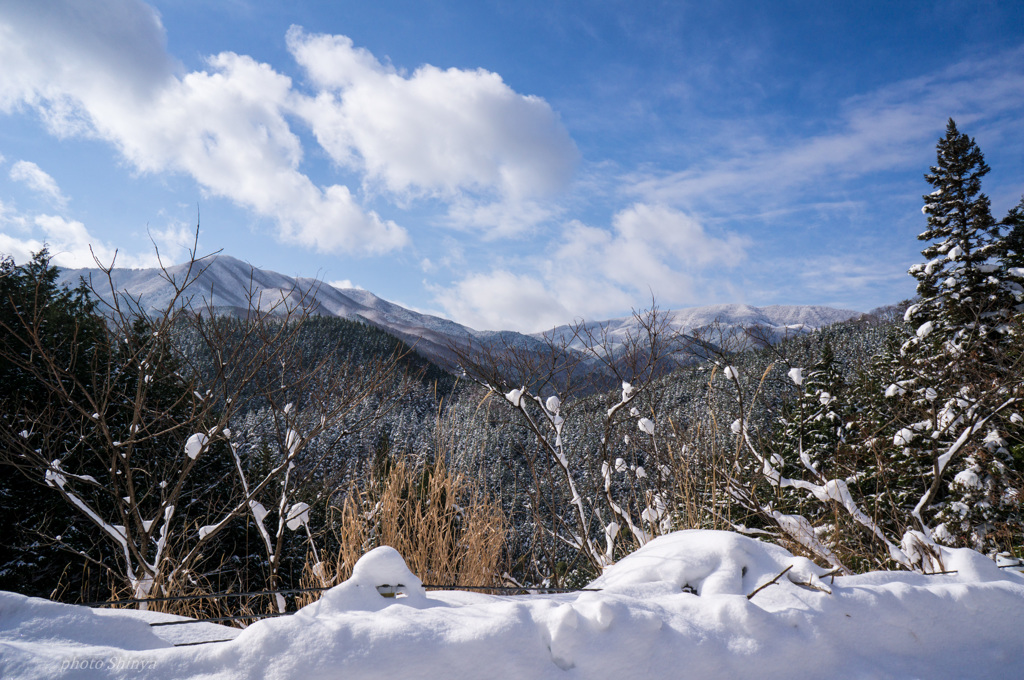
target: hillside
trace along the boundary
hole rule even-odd
[[[288,276],[272,271],[259,269],[228,255],[215,255],[200,261],[190,271],[187,264],[168,267],[166,274],[158,269],[114,269],[111,278],[114,290],[137,299],[144,310],[151,312],[164,309],[175,294],[171,281],[179,285],[192,278],[187,297],[195,309],[207,309],[220,314],[241,314],[252,305],[264,311],[278,306],[282,311],[305,304],[313,314],[338,317],[363,322],[381,328],[414,346],[424,356],[443,363],[451,360],[450,346],[471,344],[486,348],[519,347],[541,352],[549,340],[557,346],[564,342],[571,349],[580,349],[582,345],[575,328],[606,334],[613,345],[638,330],[634,317],[562,325],[544,333],[528,335],[504,329],[480,331],[438,316],[417,312],[383,299],[364,289],[339,289],[315,279]],[[665,314],[670,330],[686,335],[702,334],[714,328],[713,342],[734,338],[753,326],[765,331],[772,341],[859,316],[858,312],[819,306],[774,306],[760,307],[738,304],[722,304],[672,310]],[[74,284],[81,278],[92,282],[96,291],[108,300],[111,287],[99,269],[70,269],[61,271],[61,283]]]

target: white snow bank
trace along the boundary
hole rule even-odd
[[[103,677],[198,678],[582,678],[930,678],[1015,677],[1024,664],[1024,579],[972,551],[949,551],[944,562],[956,574],[927,576],[897,571],[831,578],[820,568],[775,546],[727,532],[686,531],[658,538],[610,568],[591,585],[603,590],[548,596],[494,596],[466,593],[426,592],[395,550],[379,547],[358,561],[352,578],[293,616],[270,619],[252,625],[231,642],[168,649],[142,621],[6,594],[0,597],[0,678]],[[384,585],[400,587],[398,597],[383,598],[377,588]],[[125,662],[145,663],[145,673],[126,669]],[[99,663],[86,670],[71,667],[76,660]],[[789,571],[748,599],[749,595],[789,567]],[[104,665],[104,659],[119,659],[123,667]]]
[[[725,594],[746,595],[788,569],[785,575],[790,582],[819,584],[819,577],[828,572],[804,557],[795,557],[783,548],[730,532],[718,531],[682,531],[659,537],[611,567],[589,586],[612,592],[630,592],[632,586],[641,586],[652,583],[672,584],[679,591],[691,591],[699,595]]]
[[[430,606],[420,579],[410,572],[399,552],[388,546],[380,546],[363,555],[354,566],[351,578],[326,592],[320,600],[304,608],[301,613],[310,616],[324,617],[339,613],[359,611],[378,611],[400,601],[403,606],[423,607]]]
[[[171,646],[167,642],[158,637],[147,623],[130,613],[108,611],[100,612],[85,607],[69,605],[7,592],[0,591],[0,648],[6,661],[7,644],[14,638],[51,646],[55,649],[83,649],[95,647],[125,650],[145,650]],[[0,677],[9,677],[0,664]]]

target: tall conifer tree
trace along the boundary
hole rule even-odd
[[[981,190],[981,178],[990,171],[975,141],[959,131],[951,118],[944,138],[938,141],[936,164],[925,177],[935,190],[924,197],[928,227],[918,238],[929,243],[921,252],[926,261],[909,269],[918,281],[919,301],[908,309],[905,318],[911,335],[900,350],[904,360],[901,373],[889,392],[891,397],[905,401],[911,421],[903,422],[892,443],[903,451],[901,459],[920,469],[925,486],[916,512],[941,520],[934,533],[937,540],[979,548],[991,547],[991,532],[1010,518],[1001,509],[1006,499],[1008,460],[998,431],[1003,418],[994,412],[1013,389],[1012,348],[1017,341],[1011,329],[1016,304],[1009,270],[997,260],[1006,250],[999,223],[992,218],[989,199]]]

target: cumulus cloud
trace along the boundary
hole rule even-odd
[[[77,118],[81,100],[118,94],[120,99],[143,97],[161,87],[178,67],[165,52],[166,37],[159,15],[153,8],[137,0],[102,0],[86,3],[69,0],[48,0],[45,4],[34,0],[6,0],[0,10],[0,53],[5,70],[0,80],[0,108],[7,110],[22,103],[38,106],[52,124],[53,131],[58,134],[78,133],[89,123]]]
[[[208,70],[176,76],[168,58],[158,59],[149,44],[164,33],[155,12],[130,0],[107,0],[98,7],[103,23],[70,8],[60,21],[41,21],[37,12],[19,11],[3,15],[0,32],[23,37],[0,47],[0,59],[16,77],[4,89],[6,103],[18,99],[36,108],[58,135],[85,134],[112,142],[138,169],[147,172],[180,171],[190,174],[211,194],[227,198],[277,222],[281,238],[320,250],[377,253],[404,246],[409,238],[401,226],[362,209],[347,187],[340,185],[319,187],[299,170],[303,147],[286,120],[292,95],[290,79],[248,57],[225,52],[208,59]],[[106,42],[123,34],[137,37],[115,47]]]
[[[498,330],[515,329],[531,332],[553,328],[572,320],[572,314],[557,300],[557,294],[536,276],[497,270],[489,273],[469,275],[450,288],[438,291],[435,299],[446,311],[450,317],[474,328]]]
[[[66,205],[67,201],[56,182],[52,177],[33,162],[21,160],[13,164],[9,174],[12,180],[24,183],[35,192],[42,194],[54,203],[60,206]]]
[[[522,201],[564,186],[576,160],[576,148],[550,107],[539,98],[517,94],[495,73],[423,66],[407,77],[341,36],[309,35],[295,27],[287,33],[288,46],[316,89],[312,94],[299,90],[288,77],[248,56],[225,52],[208,58],[205,70],[187,73],[166,54],[164,30],[156,11],[137,0],[102,0],[85,6],[73,0],[57,0],[44,10],[35,1],[15,0],[0,8],[0,111],[29,105],[57,136],[83,135],[110,141],[139,170],[151,173],[178,171],[192,176],[208,193],[226,198],[276,222],[280,238],[327,252],[381,253],[405,247],[411,241],[405,228],[364,207],[346,184],[318,185],[300,170],[305,149],[289,122],[295,117],[305,120],[333,160],[363,176],[363,184],[404,198],[424,194],[460,202]],[[515,231],[508,221],[492,228]]]
[[[49,249],[54,265],[66,268],[96,267],[96,259],[107,266],[116,261],[117,266],[133,268],[158,266],[158,260],[155,252],[140,255],[124,253],[94,237],[81,222],[60,216],[44,214],[27,216],[15,213],[0,206],[0,253],[13,257],[16,262],[25,263],[45,246]],[[172,245],[172,231],[157,233],[155,240],[167,246]]]
[[[318,140],[337,163],[364,171],[369,182],[377,182],[393,193],[425,193],[452,196],[464,191],[496,192],[499,196],[515,199],[544,195],[565,187],[579,155],[574,144],[550,106],[541,98],[517,94],[495,73],[482,70],[441,69],[427,64],[406,75],[381,62],[365,49],[358,48],[345,36],[309,34],[294,26],[287,33],[288,48],[321,92],[304,102],[299,111],[310,124]]]
[[[510,328],[532,332],[542,331],[580,318],[598,320],[628,308],[653,295],[661,305],[679,306],[711,302],[720,297],[725,285],[716,274],[745,262],[750,241],[734,233],[712,234],[691,215],[666,206],[637,203],[614,215],[609,229],[589,226],[577,221],[569,223],[547,256],[518,263],[516,267],[503,266],[490,273],[474,273],[436,294],[436,301],[455,319],[480,329]]]

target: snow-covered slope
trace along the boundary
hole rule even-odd
[[[112,274],[114,289],[139,299],[143,308],[150,312],[164,309],[174,297],[173,281],[180,285],[192,278],[196,280],[188,287],[188,296],[194,308],[212,307],[216,313],[242,313],[253,304],[261,309],[294,307],[304,302],[316,313],[363,321],[382,328],[415,345],[423,353],[436,359],[445,357],[452,343],[473,342],[500,347],[507,345],[541,350],[545,338],[554,338],[556,343],[572,340],[572,326],[564,326],[530,336],[511,331],[478,331],[447,319],[413,311],[382,299],[368,291],[357,289],[339,289],[311,278],[294,278],[271,271],[253,268],[248,264],[226,255],[217,255],[202,261],[189,270],[188,265],[172,266],[165,274],[158,269],[117,269]],[[773,339],[809,330],[857,316],[858,312],[819,306],[776,306],[760,307],[732,304],[688,308],[666,312],[671,328],[686,334],[699,334],[717,324],[716,331],[707,340],[716,344],[739,335],[744,328],[758,326]],[[587,328],[599,332],[603,329],[614,343],[637,329],[633,317],[588,323]],[[72,285],[82,277],[91,279],[95,289],[109,298],[110,286],[98,269],[63,270],[61,281]],[[577,338],[569,347],[577,348],[581,345]]]
[[[810,305],[778,305],[759,307],[741,304],[720,304],[672,310],[663,312],[669,330],[690,336],[697,336],[709,342],[719,345],[744,335],[746,329],[756,329],[760,337],[774,342],[788,335],[795,335],[860,316],[860,312]],[[585,324],[584,328],[596,336],[604,334],[613,342],[621,342],[630,334],[636,335],[639,329],[636,319],[632,316]],[[573,326],[567,325],[537,336],[552,336],[574,348],[583,345]]]
[[[112,272],[113,289],[138,299],[145,311],[158,313],[167,307],[174,296],[174,282],[179,286],[192,279],[185,296],[195,310],[210,308],[216,313],[244,313],[251,305],[266,310],[274,308],[283,313],[285,309],[306,305],[313,313],[366,322],[384,329],[414,345],[423,353],[436,358],[444,354],[451,343],[479,335],[476,331],[449,320],[412,311],[382,299],[365,290],[335,288],[324,282],[309,278],[294,278],[272,271],[259,269],[227,255],[217,255],[204,260],[189,269],[188,265],[178,265],[168,268],[166,275],[158,269],[117,269]],[[84,277],[102,297],[109,299],[111,286],[97,269],[62,270],[61,281],[73,285]]]
[[[821,568],[776,546],[728,532],[687,531],[663,536],[609,568],[591,587],[601,590],[550,595],[499,596],[425,590],[395,550],[382,546],[362,556],[349,579],[294,615],[256,622],[240,633],[204,623],[210,644],[174,647],[167,627],[148,627],[153,614],[125,611],[99,612],[0,592],[0,677],[12,680],[76,677],[101,678],[410,678],[657,679],[661,678],[800,679],[1018,678],[1024,668],[1024,578],[967,549],[945,551],[945,575],[881,572],[832,578]],[[403,597],[385,599],[376,589],[383,584],[401,584]]]
[[[217,255],[192,265],[178,265],[168,268],[166,275],[158,269],[117,269],[112,272],[113,288],[139,298],[143,307],[150,312],[165,309],[174,296],[173,281],[180,285],[186,281],[194,279],[187,289],[187,296],[194,308],[210,306],[217,310],[248,309],[251,303],[263,310],[283,303],[291,308],[303,301],[317,313],[352,319],[359,318],[398,328],[417,328],[449,335],[466,334],[469,330],[448,320],[416,313],[383,300],[366,291],[351,289],[338,289],[316,279],[290,277],[273,271],[258,269],[229,256]],[[107,298],[111,287],[97,269],[82,269],[61,271],[61,281],[74,284],[81,277],[92,281],[95,290]]]

